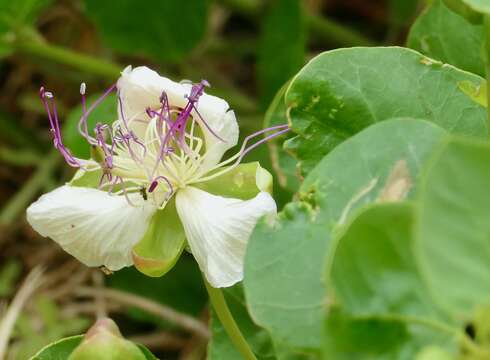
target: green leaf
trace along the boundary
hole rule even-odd
[[[146,346],[140,344],[136,344],[143,354],[147,360],[158,360],[158,358],[150,352],[150,350],[145,347]]]
[[[471,82],[463,81],[458,84],[458,86],[463,93],[464,93],[469,97],[476,103],[486,108],[487,106],[487,88],[486,81],[482,81],[479,85],[475,85],[475,84]]]
[[[407,46],[416,50],[430,57],[455,66],[461,69],[483,76],[485,75],[484,65],[482,56],[483,38],[483,27],[480,25],[472,25],[460,16],[449,10],[441,0],[435,0],[415,22],[410,31],[407,42]]]
[[[449,140],[434,160],[433,165],[426,174],[419,195],[419,211],[416,232],[417,237],[416,246],[422,269],[434,297],[454,318],[461,319],[470,318],[478,304],[490,305],[490,249],[489,245],[490,223],[487,218],[490,211],[490,193],[488,189],[490,182],[490,144],[466,139],[453,138]]]
[[[336,332],[335,315],[335,310],[329,312],[327,320],[327,333],[337,341],[344,341],[348,346],[350,339],[355,343],[355,347],[347,347],[347,354],[358,351],[365,356],[374,351],[381,353],[375,358],[392,359],[412,359],[421,347],[421,340],[426,344],[441,344],[441,340],[450,339],[461,331],[459,326],[451,324],[439,311],[433,302],[417,263],[416,255],[413,250],[413,226],[415,217],[412,204],[407,203],[383,203],[371,205],[363,209],[335,239],[332,251],[329,255],[332,260],[327,269],[327,282],[333,290],[329,292],[332,301],[342,307],[342,311],[352,317],[345,326],[351,333],[344,339]],[[384,334],[376,334],[369,339],[367,333],[371,327],[384,329],[393,319],[400,323],[396,326],[403,328],[406,334],[395,341],[386,339]],[[442,341],[448,350],[452,350],[454,343]],[[365,339],[351,339],[354,333]],[[415,325],[419,328],[415,334],[412,329]],[[422,337],[418,335],[422,330],[426,334]],[[339,347],[332,345],[332,350]]]
[[[339,308],[335,307],[329,311],[325,324],[323,355],[325,359],[334,360],[348,360],[352,359],[361,360],[409,360],[418,359],[421,349],[425,349],[427,345],[436,346],[441,349],[445,348],[453,354],[456,350],[456,345],[451,334],[440,333],[435,329],[423,327],[419,325],[411,325],[402,321],[379,317],[354,317],[344,312]],[[439,358],[424,358],[424,360],[435,360]]]
[[[309,62],[292,81],[285,96],[293,131],[299,135],[286,143],[287,148],[294,152],[301,163],[302,169],[306,174],[327,153],[340,143],[369,125],[395,117],[410,117],[428,120],[453,133],[485,137],[488,133],[485,110],[475,103],[459,90],[457,84],[462,81],[470,81],[479,85],[482,78],[434,61],[410,49],[388,47],[386,48],[355,48],[334,50],[321,54]]]
[[[119,0],[116,5],[112,0],[85,0],[87,15],[96,24],[104,41],[115,50],[123,54],[132,55],[139,54],[149,56],[157,60],[163,60],[178,61],[197,45],[203,36],[207,27],[208,0],[167,0],[163,1],[155,0],[148,0],[140,2],[129,0]]]
[[[416,359],[414,360],[456,360],[456,358],[452,355],[440,347],[436,346],[427,346],[418,353]]]
[[[252,348],[259,360],[270,360],[275,359],[274,352],[270,338],[266,331],[255,324],[248,313],[243,295],[243,291],[240,285],[237,285],[232,288],[228,288],[224,292],[227,303],[242,333]],[[242,359],[241,355],[231,341],[225,330],[221,324],[214,311],[212,311],[211,327],[212,337],[208,347],[208,360],[234,359]]]
[[[361,360],[365,359],[390,360],[395,359],[394,355],[400,351],[403,344],[409,336],[406,327],[401,323],[397,321],[385,321],[376,318],[368,319],[358,319],[352,318],[337,309],[330,312],[325,323],[325,331],[323,347],[324,358],[334,360],[345,360],[356,359]]]
[[[481,14],[473,9],[467,4],[466,5],[465,0],[443,0],[446,6],[454,12],[458,14],[464,18],[468,21],[474,24],[481,24],[483,20],[482,14]]]
[[[78,345],[80,344],[84,337],[83,335],[78,335],[59,340],[47,346],[40,350],[37,354],[33,356],[30,360],[67,360],[69,356]]]
[[[90,158],[90,146],[86,139],[78,132],[78,124],[83,112],[82,111],[82,105],[79,105],[69,113],[65,123],[62,127],[64,143],[75,157],[86,159]],[[87,120],[89,133],[92,137],[94,135],[92,131],[97,123],[110,124],[117,119],[117,102],[116,95],[111,94],[100,103],[91,113]],[[95,94],[97,95],[90,96],[87,101],[87,107],[100,98],[101,94]]]
[[[157,210],[151,219],[148,228],[143,237],[133,248],[132,253],[135,267],[144,274],[154,277],[160,277],[167,273],[176,263],[185,247],[186,241],[185,233],[176,209],[175,202],[175,197],[171,197],[163,210]]]
[[[245,272],[244,285],[250,313],[257,323],[271,332],[274,340],[312,351],[319,348],[321,328],[320,320],[323,312],[325,291],[322,279],[323,260],[328,240],[324,224],[313,222],[314,212],[309,204],[301,203],[292,203],[285,206],[284,210],[280,213],[276,224],[272,227],[263,222],[258,224],[249,242],[245,262]],[[325,232],[325,237],[320,236]]]
[[[419,170],[435,144],[444,136],[445,132],[429,122],[411,119],[398,119],[379,123],[368,128],[341,144],[323,159],[305,180],[299,195],[299,201],[288,204],[280,214],[277,223],[271,226],[260,222],[250,239],[245,260],[245,274],[244,285],[250,312],[257,323],[271,332],[274,342],[282,343],[296,350],[319,351],[323,324],[321,320],[326,303],[324,270],[326,253],[331,234],[339,223],[345,223],[354,209],[382,198],[394,200],[403,198],[418,175]]]
[[[368,316],[394,314],[398,316],[417,316],[423,318],[438,318],[437,314],[417,268],[415,258],[412,249],[412,230],[414,219],[412,207],[404,203],[383,203],[369,206],[357,215],[342,234],[335,238],[335,251],[328,254],[333,259],[327,272],[327,282],[334,289],[330,294],[334,301],[340,303],[346,311],[356,316]]]
[[[305,28],[302,10],[301,1],[297,0],[275,0],[270,3],[269,10],[267,14],[263,17],[262,29],[258,53],[257,68],[260,92],[261,92],[261,102],[264,108],[271,101],[276,93],[301,67],[304,63],[305,51]]]
[[[486,14],[490,14],[490,2],[487,0],[461,0],[461,1],[474,11],[480,13]]]

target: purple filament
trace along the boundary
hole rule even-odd
[[[240,163],[244,156],[257,147],[262,144],[289,131],[290,130],[289,125],[285,124],[276,126],[275,126],[258,131],[246,137],[243,144],[242,149],[236,163]],[[257,136],[275,130],[280,130],[272,134],[266,136],[262,139],[251,145],[247,148],[243,147],[248,141]]]
[[[108,125],[99,123],[97,123],[95,129],[97,144],[102,150],[104,154],[105,170],[109,170],[113,168],[113,143],[110,149],[105,140],[105,135],[104,133],[106,129],[110,130]]]
[[[87,110],[85,105],[86,101],[85,96],[85,91],[83,91],[82,97],[83,113],[79,121],[78,126],[79,133],[91,144],[94,145],[98,142],[96,140],[89,136],[88,131],[88,126],[87,121],[88,117],[95,108],[115,89],[117,84],[114,84],[105,91],[101,97],[99,97]],[[82,128],[83,125],[83,130]]]
[[[157,176],[151,183],[149,187],[148,188],[148,192],[151,193],[157,188],[158,184],[158,180],[160,180],[160,179],[165,181],[169,189],[165,201],[169,199],[172,195],[174,192],[173,187],[169,180],[164,176]]]
[[[60,128],[56,105],[52,93],[45,91],[44,87],[40,87],[40,94],[41,100],[44,106],[47,113],[50,124],[50,130],[53,135],[53,140],[54,146],[62,155],[69,166],[79,168],[82,166],[80,161],[74,157],[68,149],[63,143]],[[49,101],[51,104],[51,109],[50,106]]]

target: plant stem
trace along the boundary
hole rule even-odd
[[[311,32],[316,38],[334,43],[341,46],[369,46],[374,45],[374,42],[359,32],[335,21],[335,20],[313,13],[305,11],[305,15],[306,25]],[[258,0],[219,0],[225,6],[252,19],[260,15],[263,7],[263,2]]]
[[[374,42],[369,39],[362,34],[335,21],[331,19],[315,14],[311,13],[306,15],[306,23],[310,31],[318,38],[322,40],[333,42],[338,45],[347,46],[375,46]]]
[[[242,355],[245,360],[256,360],[255,356],[246,340],[242,334],[229,309],[221,289],[212,287],[203,276],[206,288],[210,298],[210,301],[222,325],[233,343],[237,349]]]
[[[104,61],[91,56],[82,54],[71,50],[44,42],[33,40],[18,40],[13,45],[16,50],[26,55],[39,57],[68,65],[80,70],[102,76],[111,80],[116,79],[120,74],[122,67],[110,62]]]
[[[23,186],[6,204],[0,212],[0,225],[10,225],[16,218],[27,206],[32,199],[50,178],[54,169],[60,160],[60,155],[54,150],[40,162],[36,171],[32,176]]]
[[[8,163],[12,165],[19,166],[29,166],[37,164],[42,158],[36,153],[30,150],[22,150],[18,149],[14,150],[6,147],[0,146],[0,161],[3,162]]]
[[[486,75],[487,91],[487,103],[488,125],[490,131],[490,15],[484,15],[484,32],[485,45],[484,43],[485,51],[484,58]]]

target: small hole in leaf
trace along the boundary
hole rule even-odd
[[[476,332],[475,328],[473,324],[470,323],[465,326],[465,332],[471,339],[475,339],[476,333]]]

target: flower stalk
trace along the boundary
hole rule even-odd
[[[245,338],[241,332],[229,309],[221,289],[215,288],[209,284],[205,277],[203,277],[206,288],[209,295],[210,301],[223,327],[238,351],[242,354],[243,358],[247,360],[256,360],[256,358]]]

